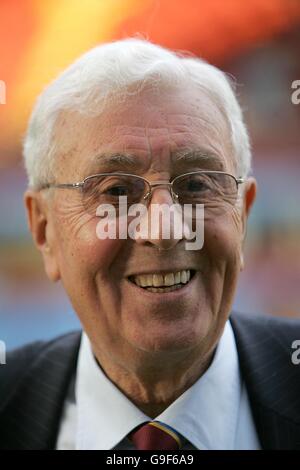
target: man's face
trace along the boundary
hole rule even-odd
[[[241,250],[245,218],[250,204],[245,195],[236,206],[224,201],[205,208],[204,245],[201,250],[185,250],[185,240],[142,239],[138,240],[98,239],[96,233],[98,218],[87,213],[82,205],[80,190],[55,189],[49,207],[47,224],[48,254],[44,257],[47,271],[53,279],[61,279],[76,312],[96,349],[119,363],[128,363],[129,358],[154,352],[205,355],[211,351],[221,333],[230,310],[241,265]],[[66,115],[61,120],[57,136],[61,145],[56,182],[77,182],[92,174],[115,171],[133,173],[147,178],[150,182],[170,180],[180,174],[201,169],[226,171],[238,177],[232,155],[228,126],[222,114],[209,98],[193,89],[159,94],[148,91],[112,106],[100,118],[86,118],[73,114]],[[133,283],[136,275],[176,273],[187,269],[192,275],[191,280],[179,289],[167,293],[152,292]],[[166,186],[154,189],[150,204],[174,203]],[[185,149],[200,151],[213,156],[207,159],[175,160],[174,155]],[[136,161],[128,168],[117,162],[109,163],[109,155],[130,154]]]

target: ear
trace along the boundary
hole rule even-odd
[[[242,245],[245,239],[247,228],[247,223],[250,212],[256,197],[257,191],[257,184],[255,178],[249,177],[246,181],[243,195],[242,212]],[[244,267],[244,262],[243,251],[241,248],[241,271]]]
[[[60,274],[56,257],[55,248],[54,225],[51,219],[49,206],[51,203],[40,192],[29,189],[24,193],[24,202],[27,214],[27,219],[30,231],[37,249],[41,252],[43,259],[45,270],[48,277],[51,281],[55,282],[60,279]]]
[[[251,177],[250,177],[246,180],[244,189],[243,200],[243,237],[245,237],[247,222],[250,212],[251,209],[255,200],[257,192],[257,184],[255,178]]]

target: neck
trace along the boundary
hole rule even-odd
[[[151,355],[150,357],[143,355],[143,360],[133,363],[130,368],[127,363],[113,362],[105,355],[93,348],[99,365],[107,376],[137,407],[151,418],[154,418],[160,414],[201,377],[210,365],[215,351],[212,351],[205,356],[197,355],[190,353],[180,357],[167,358],[165,353],[160,357]]]

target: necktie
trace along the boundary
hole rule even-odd
[[[128,437],[132,440],[137,450],[178,450],[181,446],[181,442],[180,438],[176,432],[170,427],[164,424],[157,421],[151,421],[143,424],[130,433]]]

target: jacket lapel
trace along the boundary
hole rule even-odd
[[[261,315],[251,316],[234,313],[230,317],[236,340],[241,372],[247,388],[251,407],[259,438],[263,449],[300,449],[300,367],[293,364],[291,360],[292,351],[291,346],[292,342],[300,337],[299,321],[289,321]]]

